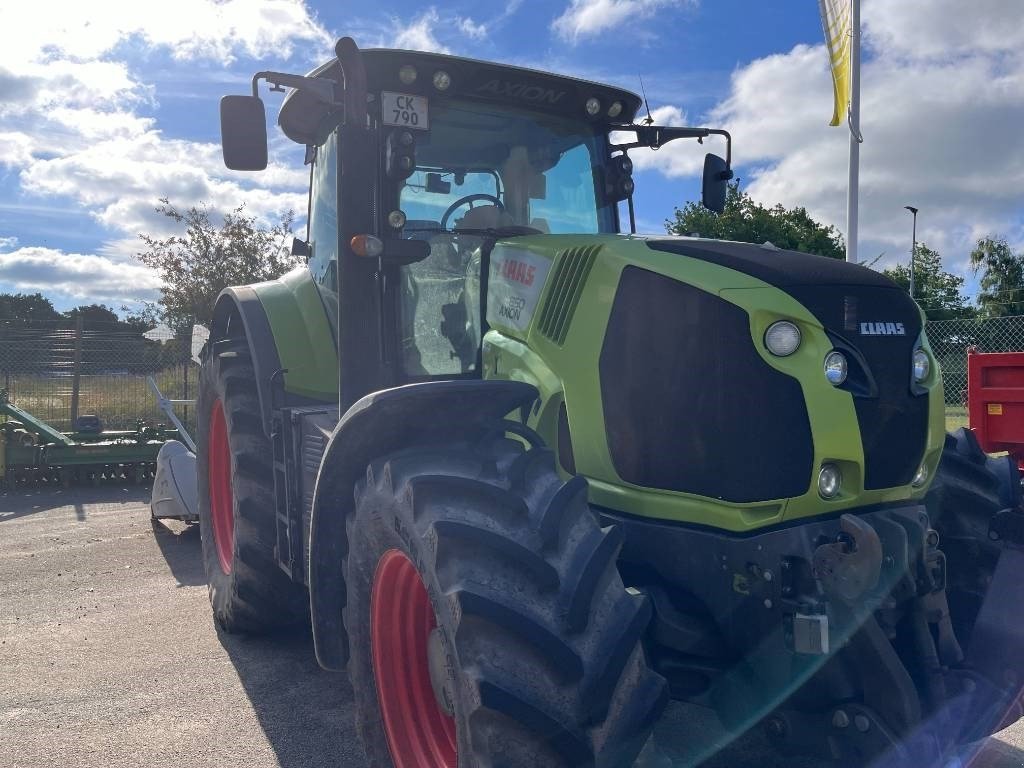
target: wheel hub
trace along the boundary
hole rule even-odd
[[[454,716],[454,710],[452,690],[452,680],[447,662],[443,638],[440,628],[436,627],[430,632],[428,640],[428,659],[430,678],[436,702],[443,712],[450,717]]]

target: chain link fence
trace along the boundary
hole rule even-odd
[[[994,318],[965,320],[936,321],[928,322],[926,329],[929,341],[941,367],[947,410],[965,408],[967,397],[967,349],[973,346],[980,352],[1015,352],[1024,351],[1024,315]]]
[[[7,388],[12,402],[58,429],[71,432],[78,416],[96,415],[107,429],[133,429],[139,419],[153,424],[166,422],[145,379],[151,375],[166,398],[195,399],[199,369],[191,359],[191,334],[160,333],[118,323],[67,320],[54,322],[0,321],[0,387]],[[928,337],[942,370],[949,428],[966,423],[967,349],[972,346],[983,352],[1024,351],[1024,315],[998,318],[928,322]],[[177,411],[190,432],[194,433],[195,421],[194,407]]]
[[[12,403],[61,431],[73,431],[78,417],[96,415],[106,430],[134,429],[139,419],[151,424],[168,423],[145,379],[151,375],[165,397],[173,399],[195,399],[198,380],[198,367],[191,359],[191,339],[189,333],[175,334],[167,329],[152,331],[122,323],[68,320],[51,322],[29,321],[0,321],[0,387],[7,389]],[[189,431],[194,433],[195,419],[194,408],[178,408],[178,414]]]

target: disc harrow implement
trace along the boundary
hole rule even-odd
[[[157,454],[165,442],[178,437],[178,431],[139,420],[134,430],[103,430],[99,417],[82,415],[76,422],[76,431],[62,432],[11,402],[7,389],[0,389],[0,489],[27,486],[69,486],[73,484],[130,483],[150,484],[155,474]]]

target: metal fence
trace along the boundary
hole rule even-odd
[[[60,430],[71,431],[78,416],[97,415],[108,429],[131,429],[140,419],[154,424],[166,421],[147,385],[146,376],[153,376],[165,397],[173,399],[195,398],[199,370],[191,358],[190,334],[152,333],[143,336],[143,329],[122,324],[71,320],[54,322],[0,321],[0,386],[9,390],[11,401]],[[929,340],[942,368],[947,409],[963,408],[966,400],[967,374],[967,349],[972,346],[983,352],[1024,351],[1024,315],[976,320],[936,321],[927,323]],[[188,430],[195,431],[194,408],[179,411]]]
[[[150,332],[143,337],[144,329],[121,323],[68,320],[52,322],[0,321],[0,387],[6,388],[13,403],[61,431],[72,431],[78,417],[88,415],[98,416],[105,429],[132,429],[140,419],[153,424],[167,422],[145,380],[152,375],[165,397],[176,399],[195,398],[199,369],[190,359],[190,335]],[[194,408],[179,411],[187,428],[194,430]]]
[[[929,341],[941,367],[947,407],[965,407],[967,387],[967,349],[973,346],[980,352],[1011,352],[1024,351],[1024,315],[995,318],[928,322],[926,329]]]

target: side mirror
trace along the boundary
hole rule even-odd
[[[221,127],[223,156],[226,167],[232,170],[264,170],[268,163],[266,119],[264,104],[261,99],[255,96],[229,95],[222,98],[220,104]]]
[[[709,153],[705,156],[702,185],[702,204],[708,209],[719,214],[724,211],[727,188],[727,182],[733,178],[733,173],[724,159],[716,155]]]

